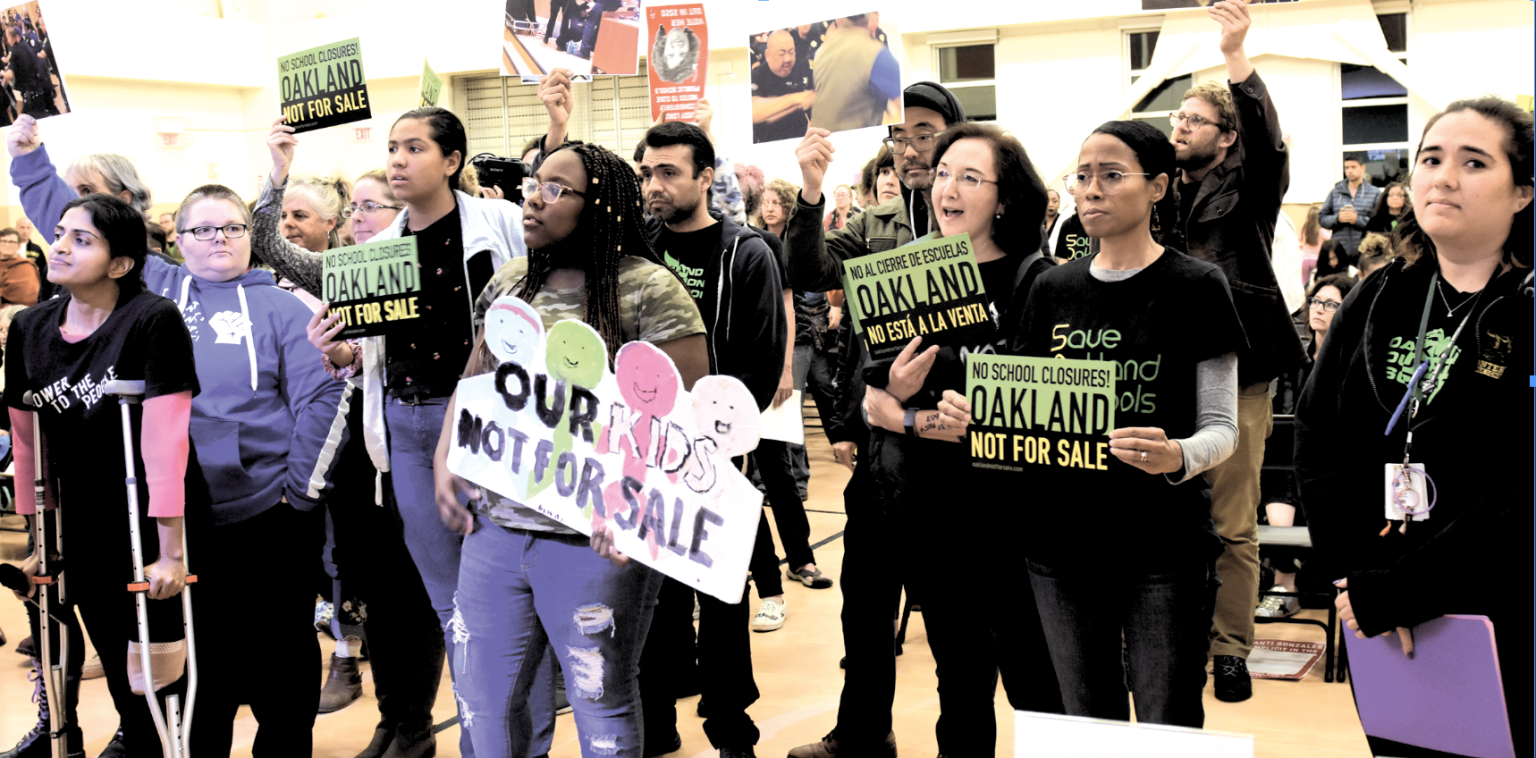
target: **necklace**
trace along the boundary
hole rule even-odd
[[[1448,316],[1454,316],[1455,311],[1477,298],[1472,297],[1472,293],[1467,293],[1467,298],[1463,302],[1452,308],[1443,291],[1444,280],[1440,280],[1437,284],[1436,289],[1441,299],[1448,311]]]

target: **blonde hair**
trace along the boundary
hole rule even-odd
[[[1198,84],[1186,91],[1183,96],[1184,100],[1194,97],[1206,102],[1216,109],[1220,121],[1217,125],[1222,131],[1231,131],[1236,129],[1236,115],[1235,106],[1230,91],[1227,86],[1214,81],[1209,81]]]
[[[352,184],[339,176],[324,179],[311,175],[298,175],[290,178],[285,193],[285,199],[302,196],[323,219],[336,221],[328,236],[328,247],[340,247],[341,209],[351,202]]]
[[[388,199],[391,204],[398,204],[399,200],[391,186],[389,184],[386,172],[382,169],[374,169],[359,176],[353,183],[354,192],[356,186],[365,180],[371,180],[378,184],[381,188],[385,197]]]
[[[473,166],[469,166],[469,170],[461,171],[458,180],[458,189],[472,197],[479,197],[481,186],[478,180],[478,173]]]
[[[150,190],[141,180],[132,161],[121,154],[98,153],[80,157],[69,164],[65,173],[78,170],[93,171],[103,179],[106,192],[115,196],[125,191],[129,194],[128,204],[133,207],[148,218],[153,204]]]

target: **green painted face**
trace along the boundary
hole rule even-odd
[[[546,343],[546,364],[550,375],[557,379],[588,388],[596,387],[603,377],[607,363],[607,356],[602,338],[586,323],[574,320],[566,320],[558,323],[550,329]]]

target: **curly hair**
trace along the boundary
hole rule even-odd
[[[795,214],[800,188],[783,179],[776,178],[768,183],[765,189],[765,194],[772,193],[776,195],[785,214],[785,224]],[[761,205],[759,204],[759,211],[755,225],[761,228],[767,228],[760,215]]]
[[[593,327],[605,341],[611,363],[624,342],[621,318],[618,268],[623,255],[633,255],[661,265],[643,225],[644,212],[638,180],[626,160],[600,145],[571,141],[556,149],[550,156],[568,149],[580,157],[587,176],[586,201],[573,236],[560,246],[561,250],[589,252],[579,262],[585,276],[586,311],[584,321]],[[528,251],[528,271],[513,294],[529,303],[543,287],[555,265],[555,249],[546,248]]]

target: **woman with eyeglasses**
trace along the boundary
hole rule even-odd
[[[923,240],[969,234],[995,329],[984,341],[958,348],[923,346],[919,337],[891,364],[885,377],[866,371],[865,408],[873,429],[868,452],[876,499],[888,509],[919,514],[953,497],[954,479],[932,474],[959,470],[979,492],[997,492],[1021,485],[1021,480],[970,468],[964,423],[940,416],[945,390],[965,387],[966,356],[1001,352],[1015,332],[1026,294],[1035,278],[1055,265],[1039,252],[1041,226],[1047,203],[1047,192],[1020,141],[992,124],[963,123],[951,126],[935,144],[932,197],[939,231]],[[1061,699],[1031,592],[1012,592],[1008,612],[995,613],[985,625],[977,625],[975,609],[986,606],[993,591],[980,585],[935,583],[910,590],[920,601],[940,680],[939,751],[946,755],[990,755],[995,751],[996,731],[993,703],[999,669],[1014,709],[1062,713]],[[995,550],[976,550],[973,534],[940,529],[927,551],[942,556],[948,570],[970,576],[996,576],[1007,572]],[[848,650],[848,669],[863,665],[864,651]]]
[[[249,702],[259,723],[255,751],[265,754],[308,754],[319,694],[317,638],[302,622],[313,610],[312,564],[304,557],[319,552],[318,530],[312,511],[327,497],[335,470],[334,435],[342,387],[328,377],[306,332],[311,310],[298,299],[277,287],[270,273],[251,268],[251,214],[236,193],[221,185],[204,185],[186,196],[176,214],[177,242],[185,261],[178,267],[152,257],[145,262],[145,285],[177,302],[192,338],[200,393],[192,403],[191,436],[212,502],[214,526],[201,541],[195,566],[202,583],[195,610],[198,626],[220,649],[241,651],[240,655],[204,654],[191,744],[198,755],[228,756],[230,749],[238,706]],[[274,561],[273,545],[287,545],[281,559]]]
[[[1532,529],[1530,447],[1519,440],[1530,403],[1528,375],[1532,362],[1532,277],[1533,115],[1500,98],[1456,101],[1426,122],[1410,179],[1412,209],[1393,232],[1398,257],[1359,284],[1336,313],[1297,411],[1295,467],[1319,567],[1344,591],[1336,600],[1341,623],[1355,636],[1397,635],[1388,646],[1411,651],[1414,627],[1448,613],[1489,617],[1516,755],[1531,755],[1532,579],[1529,556]],[[1422,752],[1370,738],[1373,754],[1418,755]],[[1492,673],[1467,667],[1468,678]]]
[[[599,532],[590,538],[533,510],[512,503],[479,501],[473,513],[461,506],[471,487],[446,469],[453,428],[444,422],[436,452],[436,500],[448,529],[465,536],[453,631],[471,642],[460,648],[454,666],[471,673],[455,683],[465,724],[480,758],[517,758],[531,753],[527,704],[535,668],[526,664],[553,651],[569,676],[581,755],[641,758],[644,748],[637,671],[662,579],[660,573],[611,551],[611,535]],[[643,226],[639,186],[628,163],[601,146],[569,142],[550,153],[534,175],[523,180],[524,228],[529,254],[501,268],[477,300],[476,318],[483,323],[497,298],[513,294],[534,308],[546,335],[561,319],[582,319],[603,337],[610,367],[621,345],[638,340],[648,342],[673,359],[685,390],[710,371],[702,318],[682,282],[659,260]],[[612,612],[611,625],[595,631],[571,621],[594,604]],[[488,373],[497,366],[482,333],[466,374]],[[447,418],[455,418],[451,399]]]
[[[1145,122],[1111,121],[1097,128],[1081,146],[1078,168],[1064,182],[1088,234],[1099,242],[1099,252],[1043,273],[1035,283],[1008,351],[1017,355],[1115,362],[1118,402],[1102,458],[1087,468],[1049,466],[1032,468],[1026,486],[1061,501],[1034,509],[1023,539],[1031,583],[1068,714],[1127,721],[1130,714],[1126,685],[1133,691],[1137,721],[1200,728],[1204,722],[1202,696],[1215,586],[1214,561],[1224,548],[1213,527],[1208,491],[1200,473],[1230,456],[1237,443],[1236,351],[1246,343],[1226,282],[1217,268],[1161,244],[1161,230],[1173,220],[1169,189],[1175,170],[1174,148],[1160,130]],[[969,422],[970,405],[959,393],[946,393],[945,415]]]
[[[417,635],[411,643],[433,660],[453,659],[457,644],[447,627],[453,615],[462,536],[444,527],[434,499],[432,461],[447,405],[470,354],[475,333],[473,301],[503,264],[524,254],[520,208],[511,202],[474,197],[457,190],[467,154],[467,136],[461,120],[447,109],[431,107],[409,111],[397,119],[389,133],[384,178],[404,208],[368,241],[416,236],[422,287],[418,302],[423,315],[387,336],[363,339],[361,393],[366,449],[378,470],[388,471],[407,546],[438,619],[438,630],[428,637]],[[430,712],[418,708],[396,720],[385,714],[364,756],[383,754],[421,756],[436,751]],[[267,138],[274,165],[258,207],[280,204],[298,139],[279,118]],[[307,290],[321,292],[322,256],[290,246],[276,246],[268,263]],[[410,692],[431,692],[425,703],[435,699],[438,676],[434,665],[409,667]],[[340,320],[333,316],[320,323],[328,340],[340,332]],[[475,755],[467,729],[459,737],[462,755]],[[553,684],[547,697],[537,698],[539,707],[553,713]]]

